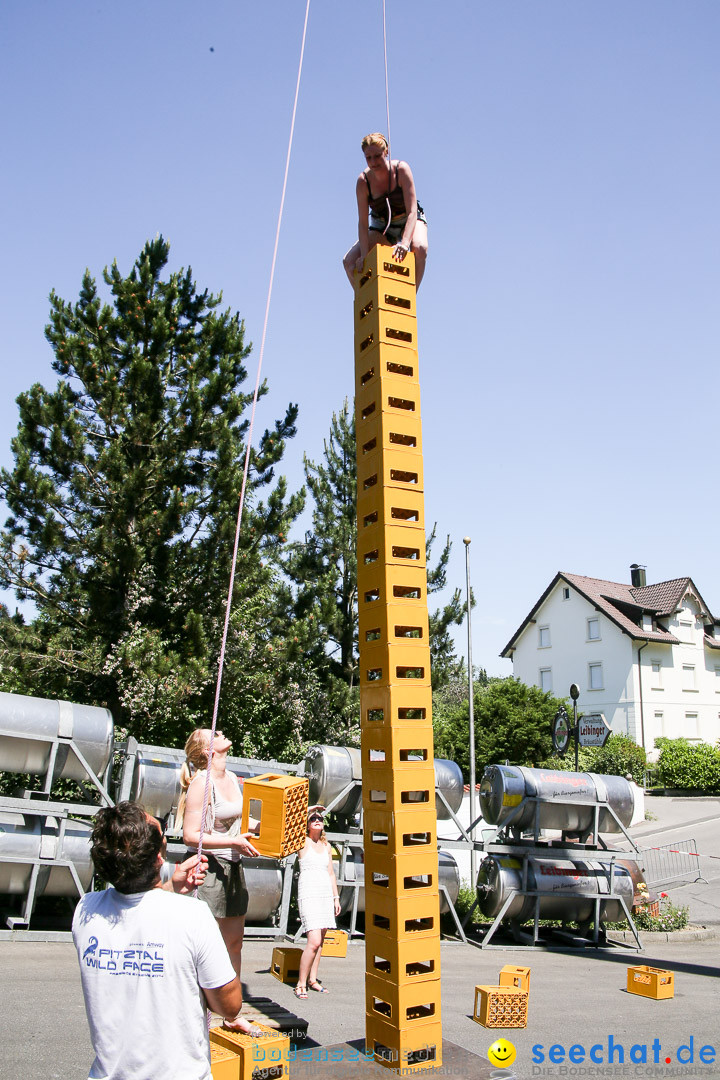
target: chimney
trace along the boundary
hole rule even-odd
[[[641,588],[646,586],[646,567],[637,563],[633,563],[630,568],[631,570],[631,582],[633,588]]]

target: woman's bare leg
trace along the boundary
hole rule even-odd
[[[424,274],[428,250],[428,226],[423,222],[418,221],[415,226],[411,243],[411,250],[415,256],[416,276],[416,289],[418,289]]]

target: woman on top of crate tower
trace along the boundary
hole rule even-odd
[[[417,202],[413,175],[409,165],[405,161],[389,159],[389,145],[384,135],[374,131],[363,138],[361,148],[368,166],[359,176],[356,183],[356,194],[358,209],[358,242],[344,256],[343,265],[350,282],[354,287],[354,271],[361,270],[366,254],[378,243],[392,246],[392,257],[401,263],[409,250],[415,255],[416,285],[418,289],[423,276],[428,248],[428,231],[423,209]]]
[[[248,897],[241,856],[255,857],[259,854],[251,842],[252,832],[241,834],[239,830],[243,806],[242,791],[237,777],[226,768],[228,752],[232,744],[221,731],[216,731],[210,773],[210,790],[202,842],[203,852],[208,856],[208,872],[204,883],[198,890],[198,898],[205,901],[216,918],[233,966],[239,978],[241,973],[241,954]],[[183,829],[183,838],[190,852],[197,852],[200,836],[211,731],[207,729],[195,729],[185,744],[186,760],[181,769],[181,792],[176,824]],[[246,1034],[257,1034],[258,1029],[239,1015],[232,1023],[224,1025]],[[250,820],[250,828],[256,831],[258,823]]]
[[[314,804],[308,811],[306,840],[303,848],[299,853],[300,874],[298,888],[298,906],[303,929],[306,934],[307,942],[300,960],[298,983],[295,990],[297,998],[307,998],[309,989],[322,993],[328,992],[317,977],[323,942],[327,930],[336,926],[335,917],[341,913],[337,882],[333,867],[331,850],[324,831],[324,806]]]

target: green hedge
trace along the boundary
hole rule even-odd
[[[720,792],[720,750],[706,743],[692,744],[683,738],[676,739],[658,738],[655,745],[662,750],[657,765],[657,776],[660,783],[667,788],[690,790],[710,794]]]

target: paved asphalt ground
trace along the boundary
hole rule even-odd
[[[629,949],[549,951],[487,950],[450,942],[442,948],[443,1038],[485,1059],[488,1047],[500,1036],[510,1039],[518,1051],[512,1070],[519,1080],[533,1077],[596,1076],[670,1077],[679,1075],[720,1078],[720,858],[700,860],[707,882],[668,887],[672,900],[689,906],[692,924],[708,927],[708,934],[661,942],[644,937],[645,951],[640,955]],[[5,1002],[2,1027],[3,1064],[0,1074],[10,1080],[85,1080],[92,1057],[73,945],[0,940],[0,984]],[[273,942],[249,940],[244,949],[244,981],[251,996],[268,996],[309,1021],[307,1045],[325,1046],[356,1040],[364,1035],[364,948],[351,944],[346,959],[325,958],[320,972],[331,993],[300,1002],[268,972]],[[643,848],[692,838],[702,854],[720,856],[720,799],[648,799],[648,811],[656,817],[632,830]],[[472,1021],[474,985],[496,982],[498,969],[505,963],[528,965],[532,970],[528,1028],[519,1031],[485,1029]],[[674,999],[654,1002],[625,992],[626,967],[634,962],[667,968],[676,973]],[[708,1045],[717,1051],[715,1064],[709,1063],[710,1051],[699,1052]],[[321,1075],[342,1077],[341,1065],[331,1074],[324,1068]],[[313,1075],[304,1065],[301,1078]],[[610,1039],[615,1048],[609,1060]]]

